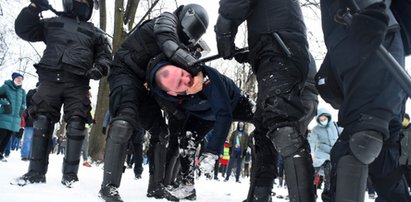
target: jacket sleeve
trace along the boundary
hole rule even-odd
[[[215,134],[214,138],[209,143],[207,147],[206,152],[214,153],[218,152],[220,146],[223,145],[228,134],[232,121],[232,107],[230,102],[230,98],[228,94],[227,89],[222,80],[218,75],[208,75],[212,83],[204,89],[204,93],[207,97],[209,101],[216,118],[213,129]]]
[[[244,21],[251,11],[252,7],[252,0],[220,0],[219,14],[223,16],[225,18],[233,21],[237,23],[237,24],[241,24]]]
[[[44,41],[44,21],[40,20],[39,13],[32,6],[28,6],[28,7],[23,8],[19,15],[18,16],[15,21],[15,31],[18,36],[24,40],[32,42],[43,41]]]
[[[110,65],[111,67],[112,57],[112,49],[108,39],[102,31],[96,28],[98,30],[96,40],[94,46],[94,63],[95,65],[100,67],[103,71],[103,75],[107,75],[109,71]]]
[[[310,150],[311,148],[311,154],[314,154],[316,149],[318,138],[317,130],[318,129],[314,128],[313,129],[308,140],[309,140]]]

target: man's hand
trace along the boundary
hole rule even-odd
[[[362,11],[358,13],[353,14],[350,29],[350,36],[354,41],[357,45],[369,47],[371,52],[384,41],[386,32],[387,31],[389,18],[385,13],[385,5],[375,5],[374,7],[367,8]]]
[[[96,66],[90,69],[86,72],[86,77],[90,78],[88,79],[98,80],[102,78],[103,76],[103,74],[101,70]]]
[[[39,12],[48,10],[50,8],[49,1],[47,0],[31,0],[32,6],[35,7]],[[34,3],[34,6],[33,5]]]
[[[195,94],[199,92],[203,89],[204,76],[202,72],[200,72],[195,76],[193,78],[193,83],[191,87],[186,91],[188,95],[191,94]]]

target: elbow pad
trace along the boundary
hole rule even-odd
[[[177,18],[174,14],[166,12],[165,12],[158,17],[155,22],[154,27],[153,29],[155,34],[164,33],[168,33],[166,32],[178,34],[177,33]]]

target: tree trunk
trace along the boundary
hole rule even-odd
[[[90,133],[89,142],[89,154],[92,160],[99,162],[103,161],[104,156],[105,142],[105,136],[101,133],[102,125],[106,111],[107,111],[109,102],[109,88],[107,78],[102,78],[99,83],[99,88],[97,97],[97,101],[94,118],[96,122],[93,126]],[[100,9],[99,13],[100,17],[100,27],[104,32],[106,29],[106,0],[99,0],[99,9]]]
[[[110,92],[108,84],[107,77],[100,80],[99,86],[99,90],[97,98],[97,103],[95,113],[95,117],[96,123],[93,127],[90,134],[90,138],[89,153],[93,161],[103,161],[104,156],[105,142],[105,136],[101,134],[102,125],[105,115],[108,109],[109,103],[109,98]],[[126,34],[123,29],[124,15],[124,0],[115,0],[114,16],[113,52],[113,56],[118,49],[125,38]],[[105,30],[106,20],[106,0],[100,0],[100,28]],[[134,19],[137,6],[138,6],[139,0],[133,0],[137,2],[128,7],[130,10],[129,18]],[[132,23],[133,19],[128,22]]]

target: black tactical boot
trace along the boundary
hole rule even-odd
[[[47,182],[45,176],[46,175],[35,172],[28,172],[22,176],[14,179],[10,182],[11,185],[15,185],[24,186],[28,184],[43,183]]]
[[[72,184],[78,181],[79,181],[79,180],[76,174],[72,173],[68,174],[64,174],[62,178],[61,183],[67,187],[70,188],[72,187]]]
[[[257,187],[259,186],[255,187],[253,196],[252,201],[253,202],[270,202],[272,201],[271,194],[271,187]]]
[[[107,202],[123,202],[123,201],[120,196],[118,190],[118,188],[113,185],[102,185],[100,190],[99,193],[99,197],[106,201]]]

